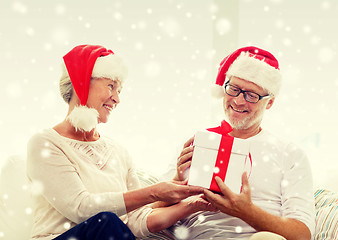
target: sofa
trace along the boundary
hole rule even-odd
[[[6,161],[1,168],[0,177],[0,240],[22,240],[29,239],[30,230],[32,226],[32,217],[33,213],[32,204],[30,196],[30,188],[25,171],[25,158],[22,156],[11,156]],[[338,193],[323,189],[319,189],[314,192],[316,215],[316,227],[314,237],[315,240],[324,239],[329,240],[338,239]],[[145,186],[156,183],[159,180],[154,176],[150,175],[139,169],[138,175],[143,186]],[[174,239],[174,232],[166,231],[161,234],[154,234],[151,236],[143,239]]]

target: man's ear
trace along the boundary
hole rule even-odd
[[[266,109],[270,109],[272,106],[275,100],[275,97],[274,97],[270,99],[269,100],[267,104]]]

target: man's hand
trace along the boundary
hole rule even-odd
[[[189,167],[191,166],[191,162],[194,148],[194,146],[192,146],[193,140],[194,142],[194,137],[191,137],[184,145],[183,149],[180,154],[180,155],[177,160],[177,163],[176,174],[173,180],[182,181],[186,180],[187,176],[186,172]]]
[[[251,196],[251,192],[246,172],[242,173],[242,190],[240,194],[236,194],[229,189],[218,176],[215,179],[223,195],[216,194],[206,189],[205,188],[204,192],[206,199],[222,212],[235,217],[241,218],[245,217],[246,214],[252,205]]]
[[[284,237],[289,240],[297,240],[304,239],[309,240],[311,237],[311,233],[308,227],[301,221],[294,219],[276,216],[269,213],[253,204],[251,198],[251,191],[246,173],[243,173],[242,178],[242,190],[240,194],[233,193],[223,182],[219,177],[216,177],[216,181],[223,195],[215,194],[210,191],[205,189],[204,192],[206,199],[222,212],[241,219],[258,231],[266,231],[276,233]]]

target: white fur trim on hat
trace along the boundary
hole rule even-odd
[[[122,82],[126,78],[128,73],[127,68],[122,58],[118,56],[115,54],[110,54],[106,56],[98,57],[95,63],[91,76],[94,77],[101,78],[99,77],[113,79],[115,80],[117,79]]]
[[[95,128],[97,126],[99,114],[97,110],[93,108],[89,108],[86,106],[78,105],[71,111],[67,118],[67,119],[74,127],[76,131],[78,130],[82,131],[89,132]]]
[[[242,53],[231,65],[228,70],[226,74],[229,80],[232,75],[245,80],[250,81],[267,90],[271,95],[276,96],[278,95],[281,85],[281,75],[280,71],[262,60],[257,59],[249,55],[249,53]]]

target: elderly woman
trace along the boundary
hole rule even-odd
[[[101,239],[135,239],[135,236],[146,236],[153,232],[157,232],[170,226],[180,219],[192,213],[202,210],[215,210],[209,203],[199,196],[192,197],[184,201],[182,200],[193,195],[197,195],[203,192],[202,188],[189,186],[176,182],[163,182],[141,189],[133,164],[126,150],[110,139],[100,134],[96,127],[98,123],[106,123],[111,112],[120,102],[119,96],[126,73],[126,69],[121,58],[117,56],[111,51],[101,46],[91,45],[81,45],[74,48],[63,57],[64,63],[64,70],[60,82],[60,89],[62,97],[69,105],[68,113],[64,121],[33,136],[28,143],[28,153],[27,174],[33,186],[41,191],[35,191],[34,198],[34,224],[32,232],[32,239]],[[166,202],[168,204],[153,204],[166,207],[151,208],[149,204],[157,201]]]

